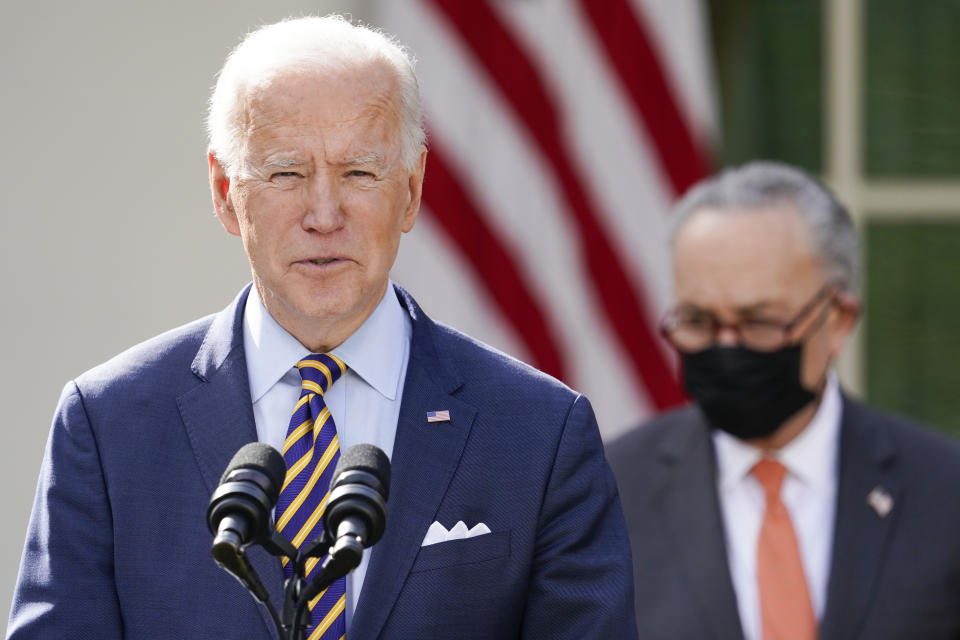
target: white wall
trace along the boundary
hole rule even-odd
[[[214,217],[207,188],[202,118],[209,89],[226,54],[250,28],[291,15],[348,11],[363,19],[372,0],[315,1],[193,0],[137,1],[113,0],[5,2],[0,7],[0,263],[4,276],[0,312],[0,400],[6,424],[0,425],[0,484],[3,488],[5,520],[0,528],[0,616],[6,619],[42,454],[57,397],[65,381],[140,340],[225,306],[250,276],[239,241],[225,233]]]

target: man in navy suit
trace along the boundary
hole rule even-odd
[[[225,310],[140,344],[69,383],[63,392],[48,442],[8,629],[8,638],[244,638],[274,638],[272,619],[212,558],[204,511],[227,463],[241,446],[256,439],[282,448],[302,383],[295,365],[312,353],[331,353],[347,370],[323,395],[342,450],[358,442],[374,443],[391,455],[392,471],[386,533],[348,580],[339,604],[348,638],[635,638],[628,539],[617,495],[589,401],[555,380],[429,319],[413,299],[387,278],[402,234],[414,227],[427,160],[418,90],[410,61],[400,47],[381,34],[332,17],[291,20],[253,32],[227,59],[211,99],[209,173],[216,214],[228,232],[242,238],[254,280]],[[276,601],[284,580],[280,560],[253,546],[249,558]]]
[[[960,639],[960,448],[956,442],[904,420],[869,408],[843,394],[831,367],[852,332],[860,309],[855,292],[859,251],[855,229],[847,212],[824,187],[797,169],[763,161],[728,170],[696,186],[678,205],[672,243],[676,306],[663,321],[663,332],[681,356],[686,387],[696,404],[662,415],[610,444],[608,451],[617,477],[632,542],[639,637],[668,640],[869,640]]]

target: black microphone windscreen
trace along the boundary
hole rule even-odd
[[[272,503],[276,502],[280,489],[283,484],[286,474],[286,464],[281,454],[274,448],[264,443],[258,442],[251,442],[239,449],[227,466],[221,479],[222,484],[234,470],[245,468],[253,469],[265,474],[270,480],[272,486],[266,491]]]
[[[386,454],[376,446],[369,444],[357,444],[342,452],[333,474],[334,482],[341,473],[348,471],[365,471],[375,476],[380,482],[383,487],[383,496],[386,500],[389,494],[390,474],[390,461]]]

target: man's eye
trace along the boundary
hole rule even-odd
[[[715,321],[714,317],[711,313],[691,311],[678,315],[678,320],[681,324],[693,327],[701,327],[712,326]]]
[[[286,179],[299,177],[302,175],[297,172],[293,171],[285,171],[283,172],[277,172],[271,175],[271,179]]]
[[[346,175],[349,177],[374,177],[374,174],[368,171],[356,169],[354,170],[350,170]]]

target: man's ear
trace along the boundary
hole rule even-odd
[[[217,217],[228,233],[238,236],[240,235],[240,227],[233,205],[229,179],[222,165],[212,152],[208,152],[209,179],[213,203]]]
[[[424,147],[421,153],[415,171],[409,175],[408,185],[409,191],[409,200],[404,215],[401,228],[404,233],[409,232],[413,227],[418,214],[422,196],[422,190],[425,173],[425,166],[427,155],[427,151]]]
[[[855,328],[861,312],[861,304],[859,300],[854,294],[842,291],[837,293],[834,303],[834,310],[835,316],[832,323],[830,350],[832,358],[838,358]]]

